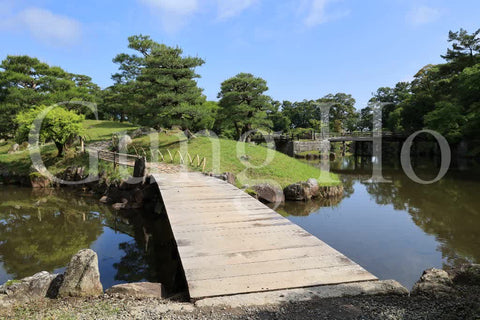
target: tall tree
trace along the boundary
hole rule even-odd
[[[221,85],[221,90],[218,95],[220,108],[220,114],[224,122],[230,123],[234,126],[237,138],[241,138],[241,135],[255,128],[266,127],[271,127],[272,123],[267,117],[267,111],[271,110],[272,106],[270,97],[264,94],[268,89],[266,81],[249,73],[241,73],[224,81]]]
[[[183,50],[178,47],[174,48],[155,42],[149,36],[135,35],[128,38],[129,48],[135,50],[138,54],[127,54],[123,53],[116,56],[113,61],[119,65],[119,72],[111,76],[115,82],[113,87],[109,89],[112,93],[108,98],[112,109],[116,110],[121,120],[127,118],[141,124],[157,127],[179,123],[187,115],[191,113],[192,108],[186,108],[186,106],[201,106],[206,101],[195,79],[199,78],[194,69],[204,64],[204,60],[197,57],[183,56]]]
[[[472,66],[480,61],[478,55],[480,52],[480,29],[477,30],[471,34],[470,34],[465,30],[461,28],[460,30],[455,32],[449,30],[448,41],[452,43],[452,48],[447,49],[447,53],[444,55],[442,57],[454,66],[457,70],[461,71],[464,67]]]
[[[330,129],[336,132],[349,131],[354,131],[358,120],[358,114],[357,114],[354,106],[355,104],[355,100],[350,94],[340,93],[335,94],[329,94],[316,101],[320,103],[325,103],[330,106],[329,116],[330,124]]]

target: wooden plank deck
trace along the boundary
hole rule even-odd
[[[153,174],[159,187],[176,242],[188,285],[189,292],[191,299],[235,294],[361,281],[376,280],[377,278],[342,254],[234,186],[215,178],[205,176],[199,173],[182,173],[178,174]]]

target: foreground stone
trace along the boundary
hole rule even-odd
[[[10,281],[0,286],[0,306],[4,306],[35,301],[46,297],[55,298],[58,290],[59,282],[55,280],[62,277],[61,276],[44,271],[42,271],[32,276],[16,281]]]
[[[314,190],[311,189],[311,185],[305,182],[299,182],[290,185],[284,188],[283,192],[286,200],[299,201],[304,201],[312,199],[314,196]],[[317,191],[318,189],[318,184],[317,186]]]
[[[408,290],[395,280],[384,280],[382,281],[371,281],[332,285],[296,289],[284,290],[256,293],[210,298],[199,300],[194,304],[198,307],[228,307],[232,308],[256,306],[275,305],[287,303],[309,301],[322,298],[329,298],[353,296],[364,295],[395,295],[406,296],[409,294]]]
[[[268,184],[260,184],[253,186],[253,190],[254,190],[259,200],[270,203],[280,203],[285,201],[285,198],[282,189],[279,188]]]
[[[48,188],[52,186],[52,183],[50,179],[46,177],[36,173],[30,175],[30,181],[32,188]]]
[[[73,256],[66,269],[64,276],[64,280],[59,290],[58,295],[61,297],[66,297],[70,296],[75,297],[98,296],[103,294],[103,288],[100,280],[100,276],[98,266],[98,258],[96,253],[90,249],[83,249]]]
[[[446,271],[439,269],[432,268],[424,271],[420,279],[414,286],[411,293],[413,295],[431,295],[438,296],[450,294],[456,292],[452,287],[453,283],[449,275]]]
[[[119,295],[128,297],[141,298],[164,298],[165,296],[164,290],[162,284],[158,283],[142,282],[144,283],[132,283],[122,284],[116,285],[106,290],[106,293],[110,295]]]

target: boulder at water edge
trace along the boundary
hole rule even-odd
[[[419,281],[413,286],[411,293],[413,295],[430,295],[439,296],[452,293],[456,291],[452,287],[453,283],[449,275],[446,271],[439,269],[432,268],[424,271]]]
[[[284,195],[282,189],[279,188],[268,184],[259,184],[254,186],[253,187],[253,191],[254,190],[259,200],[270,203],[280,203],[285,201]]]
[[[314,192],[315,190],[312,190],[312,185],[311,185],[306,182],[299,182],[290,185],[284,188],[283,193],[284,191],[285,199],[288,200],[299,201],[303,201],[312,199],[313,196],[314,198]],[[318,192],[318,183],[315,189]]]
[[[75,297],[98,296],[103,294],[103,288],[100,280],[100,276],[98,266],[98,258],[96,253],[90,249],[83,249],[73,256],[66,269],[63,282],[59,290],[58,295],[61,297],[66,297],[70,296]]]
[[[106,290],[106,293],[110,295],[118,295],[127,297],[142,298],[164,298],[164,292],[162,284],[158,283],[143,282],[141,283],[132,283],[122,284],[116,285]]]

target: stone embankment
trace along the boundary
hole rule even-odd
[[[254,197],[263,202],[270,203],[280,203],[286,201],[306,201],[314,199],[329,199],[342,198],[344,190],[342,185],[332,186],[320,186],[315,178],[311,178],[306,181],[294,183],[282,189],[278,186],[266,183],[257,184],[251,187],[247,185],[241,187]],[[225,172],[227,173],[219,174],[207,173],[205,174],[228,182],[233,185],[236,185],[236,178],[231,172]]]
[[[415,285],[411,293],[394,280],[374,281],[285,290],[204,299],[188,304],[186,293],[165,299],[162,285],[158,283],[134,283],[117,285],[107,290],[104,295],[100,282],[96,254],[88,249],[79,252],[72,258],[64,275],[55,275],[44,271],[33,276],[17,281],[9,281],[0,287],[0,318],[11,319],[64,318],[99,319],[157,319],[161,318],[180,319],[333,319],[478,319],[480,315],[480,265],[466,265],[447,271],[436,269],[425,270],[420,279]]]

